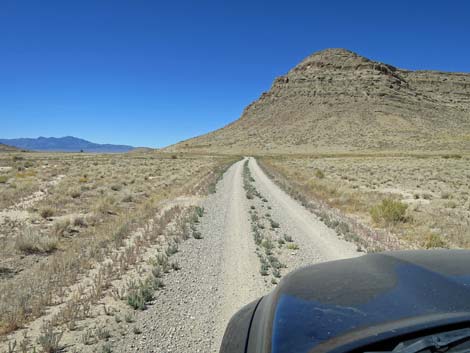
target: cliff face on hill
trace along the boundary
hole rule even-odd
[[[309,56],[285,75],[275,79],[271,89],[245,109],[240,119],[214,132],[170,146],[168,150],[238,153],[297,153],[371,151],[470,151],[470,74],[429,71],[409,71],[371,60],[344,49],[328,49]]]

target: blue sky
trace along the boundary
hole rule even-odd
[[[93,141],[157,147],[166,145],[219,128],[239,117],[245,106],[269,88],[274,77],[284,74],[301,60],[315,51],[331,47],[344,47],[370,58],[405,68],[470,72],[470,1],[301,1],[297,0],[281,1],[236,1],[82,0],[78,1],[18,0],[2,0],[0,4],[0,138],[74,135]]]

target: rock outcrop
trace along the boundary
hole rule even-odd
[[[182,142],[169,148],[171,150],[237,153],[302,153],[364,151],[470,151],[470,74],[429,71],[409,71],[371,60],[344,49],[327,49],[309,56],[285,75],[275,79],[271,89],[245,109],[240,119],[217,131]]]

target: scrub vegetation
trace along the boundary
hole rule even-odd
[[[470,155],[424,155],[346,155],[270,157],[260,158],[260,165],[286,190],[322,217],[345,221],[350,227],[363,229],[355,235],[356,241],[366,248],[370,247],[372,237],[375,250],[390,249],[448,247],[470,247],[470,170],[468,166],[470,162]]]
[[[213,188],[220,175],[237,158],[178,154],[177,158],[163,153],[147,152],[143,153],[108,154],[23,153],[19,156],[11,153],[0,153],[0,309],[0,334],[4,343],[0,343],[0,351],[22,346],[39,351],[56,352],[66,345],[79,347],[104,341],[119,328],[128,310],[143,309],[152,301],[154,292],[164,287],[164,274],[181,269],[179,262],[169,260],[178,250],[178,243],[188,238],[192,219],[203,217],[204,210],[198,206],[199,199]],[[96,327],[96,329],[83,331],[84,327]],[[86,338],[76,342],[76,335]],[[109,325],[109,317],[116,317]]]

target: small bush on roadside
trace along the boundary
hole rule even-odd
[[[272,271],[272,275],[276,278],[280,278],[281,276],[280,270],[276,268],[273,268]]]
[[[204,208],[200,207],[196,207],[196,213],[198,217],[202,217],[204,214]]]
[[[166,255],[169,257],[178,252],[178,248],[177,244],[172,244],[168,246],[165,251]]]
[[[8,181],[8,177],[6,176],[0,176],[0,184],[4,184]]]
[[[261,263],[260,272],[260,273],[262,276],[266,276],[268,275],[269,267],[266,263]]]
[[[113,352],[112,347],[109,343],[105,343],[101,348],[101,353],[111,353]]]
[[[60,352],[62,348],[60,344],[63,334],[62,332],[55,331],[51,323],[46,323],[41,329],[41,334],[37,340],[38,345],[42,347],[42,352],[47,353],[53,353]]]
[[[173,261],[171,264],[171,268],[176,271],[180,270],[181,268],[181,267],[177,261]]]
[[[408,206],[404,203],[393,199],[389,198],[382,200],[381,204],[373,207],[370,211],[373,221],[379,224],[383,223],[391,225],[406,221],[406,211]]]
[[[297,244],[293,243],[288,243],[287,246],[288,249],[291,250],[298,250],[299,248],[299,246]]]
[[[146,304],[154,298],[153,293],[153,287],[152,282],[148,280],[144,282],[138,282],[140,283],[132,282],[128,283],[128,288],[127,301],[128,305],[132,307],[135,310],[146,310]]]

